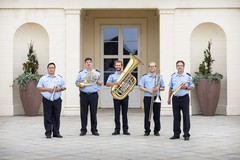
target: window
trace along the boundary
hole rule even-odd
[[[104,84],[105,86],[109,75],[114,73],[115,72],[114,63],[115,60],[121,60],[123,63],[123,69],[125,68],[128,62],[130,57],[128,56],[133,53],[136,57],[138,55],[139,45],[139,27],[135,26],[124,26],[120,25],[118,26],[103,26],[102,29],[103,34],[103,38],[102,42],[103,42],[102,46],[103,50],[103,61],[104,67],[103,65],[104,71]],[[138,81],[138,68],[136,68],[132,73],[136,78]]]

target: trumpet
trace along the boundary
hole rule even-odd
[[[56,90],[57,86],[54,86],[52,96],[51,94],[50,101],[54,101],[54,97]]]
[[[185,82],[182,82],[179,86],[173,93],[174,97],[175,96],[177,92],[181,89],[181,87],[185,85],[188,81],[183,81]]]

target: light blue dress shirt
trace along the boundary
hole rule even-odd
[[[41,87],[48,88],[54,88],[54,86],[61,87],[59,88],[66,87],[65,84],[65,83],[62,77],[56,74],[53,74],[55,75],[51,77],[49,74],[45,74],[47,75],[42,76],[39,81],[37,87],[37,88]],[[49,100],[51,97],[52,95],[53,94],[47,91],[42,91],[41,93],[43,96],[44,97]],[[54,96],[54,100],[56,100],[61,97],[61,92],[55,92]]]
[[[80,91],[87,93],[91,93],[96,92],[100,90],[100,86],[96,83],[95,84],[88,86],[80,88]],[[77,76],[75,83],[77,85],[80,80],[81,83],[85,83],[85,78],[88,72],[85,68],[84,70],[80,71]],[[90,71],[96,74],[97,77],[98,75],[98,81],[102,83],[102,81],[103,81],[101,77],[100,72],[94,69],[93,69]]]
[[[141,86],[147,89],[148,90],[152,90],[154,88],[156,81],[156,74],[154,75],[152,75],[149,73],[145,75],[140,79],[139,86]],[[165,86],[162,76],[160,76],[159,84],[159,88],[164,87],[165,87]],[[151,97],[152,95],[150,93],[146,92],[144,92],[144,96]],[[156,96],[157,92],[153,95]]]
[[[177,72],[173,74],[172,73],[171,79],[169,83],[169,88],[173,89],[172,90],[173,93],[182,83],[187,81],[187,83],[185,84],[187,88],[189,86],[194,87],[194,85],[192,81],[192,77],[189,73],[185,73],[185,72],[181,75],[180,76]],[[180,89],[176,94],[175,96],[183,96],[189,93],[189,90]]]
[[[117,72],[117,70],[115,73],[110,75],[107,80],[107,82],[108,82],[112,83],[117,81],[117,80],[121,74],[121,72]]]

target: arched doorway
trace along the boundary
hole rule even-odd
[[[13,77],[14,79],[23,72],[22,67],[22,63],[26,62],[27,58],[28,48],[28,44],[32,41],[34,44],[34,48],[36,52],[39,63],[39,74],[44,74],[46,71],[46,67],[49,61],[49,39],[47,31],[40,25],[36,23],[26,23],[24,24],[18,28],[14,36],[13,49]],[[19,115],[24,114],[19,94],[18,86],[14,82],[13,91],[13,107],[14,105],[13,111],[13,115]],[[41,107],[40,112],[42,112],[42,108]]]
[[[203,23],[198,25],[193,31],[191,35],[191,45],[190,49],[191,69],[192,73],[194,76],[194,72],[198,71],[199,64],[201,63],[204,57],[204,55],[203,51],[207,48],[208,42],[210,40],[212,40],[212,56],[215,60],[213,63],[213,72],[217,72],[222,73],[224,77],[222,81],[221,82],[221,90],[220,97],[218,105],[216,112],[216,114],[226,114],[227,96],[227,52],[226,54],[227,41],[225,33],[223,29],[218,25],[214,23],[208,23],[210,22],[206,23]],[[191,97],[192,95],[192,103],[191,101],[192,109],[192,114],[199,114],[201,113],[199,105],[197,100],[196,93],[197,92],[193,91]]]

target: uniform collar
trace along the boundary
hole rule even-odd
[[[115,74],[121,74],[122,72],[123,71],[117,72],[119,71],[115,71]]]
[[[52,77],[56,77],[56,75],[57,77],[56,72]],[[46,75],[47,77],[51,77],[48,73]]]
[[[179,74],[177,73],[179,72],[176,72],[177,76],[182,77],[180,76],[185,76],[186,74],[184,71],[181,75]]]
[[[88,72],[87,69],[82,70],[86,73]],[[93,69],[89,72],[91,72],[95,71],[95,69],[91,68]]]
[[[153,76],[151,73],[148,73],[148,76],[151,77],[155,77],[156,76],[156,72]]]

